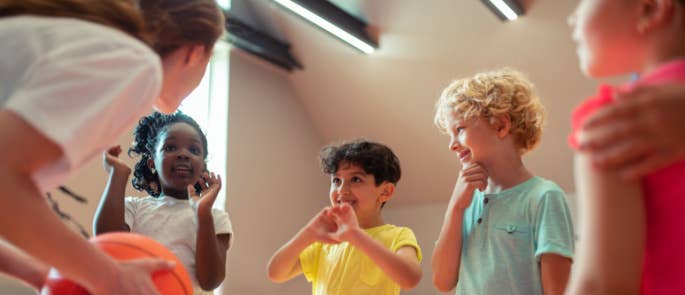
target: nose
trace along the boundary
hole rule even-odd
[[[451,137],[448,147],[451,151],[455,151],[455,152],[460,149],[461,145],[459,142],[456,137]]]
[[[338,187],[338,194],[342,195],[346,195],[350,193],[349,185],[344,182]]]
[[[180,149],[180,150],[177,154],[177,159],[183,159],[185,160],[191,158],[189,157],[189,153],[188,151],[184,149]]]

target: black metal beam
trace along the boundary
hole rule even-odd
[[[290,54],[290,45],[274,38],[251,27],[238,19],[227,14],[226,19],[227,41],[237,47],[259,57],[264,59],[273,64],[290,71],[294,69],[303,69],[303,66]]]

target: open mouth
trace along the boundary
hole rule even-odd
[[[346,199],[344,200],[340,199],[335,202],[339,205],[345,204],[345,203],[353,207],[355,206],[357,202],[356,200]]]
[[[183,175],[192,175],[193,171],[193,169],[189,166],[183,165],[173,166],[172,171],[173,173]]]
[[[471,154],[470,150],[466,150],[461,152],[458,154],[459,159],[462,161],[466,160],[470,155]]]

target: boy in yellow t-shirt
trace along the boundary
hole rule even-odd
[[[384,223],[381,213],[382,206],[393,196],[395,186],[401,175],[399,160],[389,148],[381,144],[364,140],[357,140],[340,145],[324,147],[320,155],[323,171],[331,176],[330,196],[331,206],[324,208],[289,241],[274,254],[268,265],[268,277],[275,282],[285,282],[303,273],[312,284],[312,295],[372,294],[376,295],[399,294],[400,289],[411,289],[417,285],[423,275],[420,267],[421,253],[412,229]]]

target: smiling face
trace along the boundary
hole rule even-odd
[[[466,120],[458,117],[453,114],[447,117],[448,131],[450,136],[449,149],[456,153],[463,166],[466,166],[471,163],[478,163],[487,164],[496,153],[499,146],[500,146],[498,134],[494,128],[490,125],[487,119],[480,117]]]
[[[205,169],[205,163],[204,161],[206,152],[203,148],[202,136],[195,128],[188,124],[180,122],[168,126],[164,131],[160,133],[155,150],[153,166],[158,171],[159,179],[162,191],[165,195],[174,196],[187,197],[187,186],[197,181]]]
[[[331,177],[330,193],[329,193],[331,204],[334,205],[345,203],[349,204],[354,210],[360,223],[377,218],[380,213],[382,203],[388,200],[392,192],[392,188],[393,184],[386,182],[376,185],[374,175],[368,174],[360,167],[343,161],[340,165],[338,170]]]

